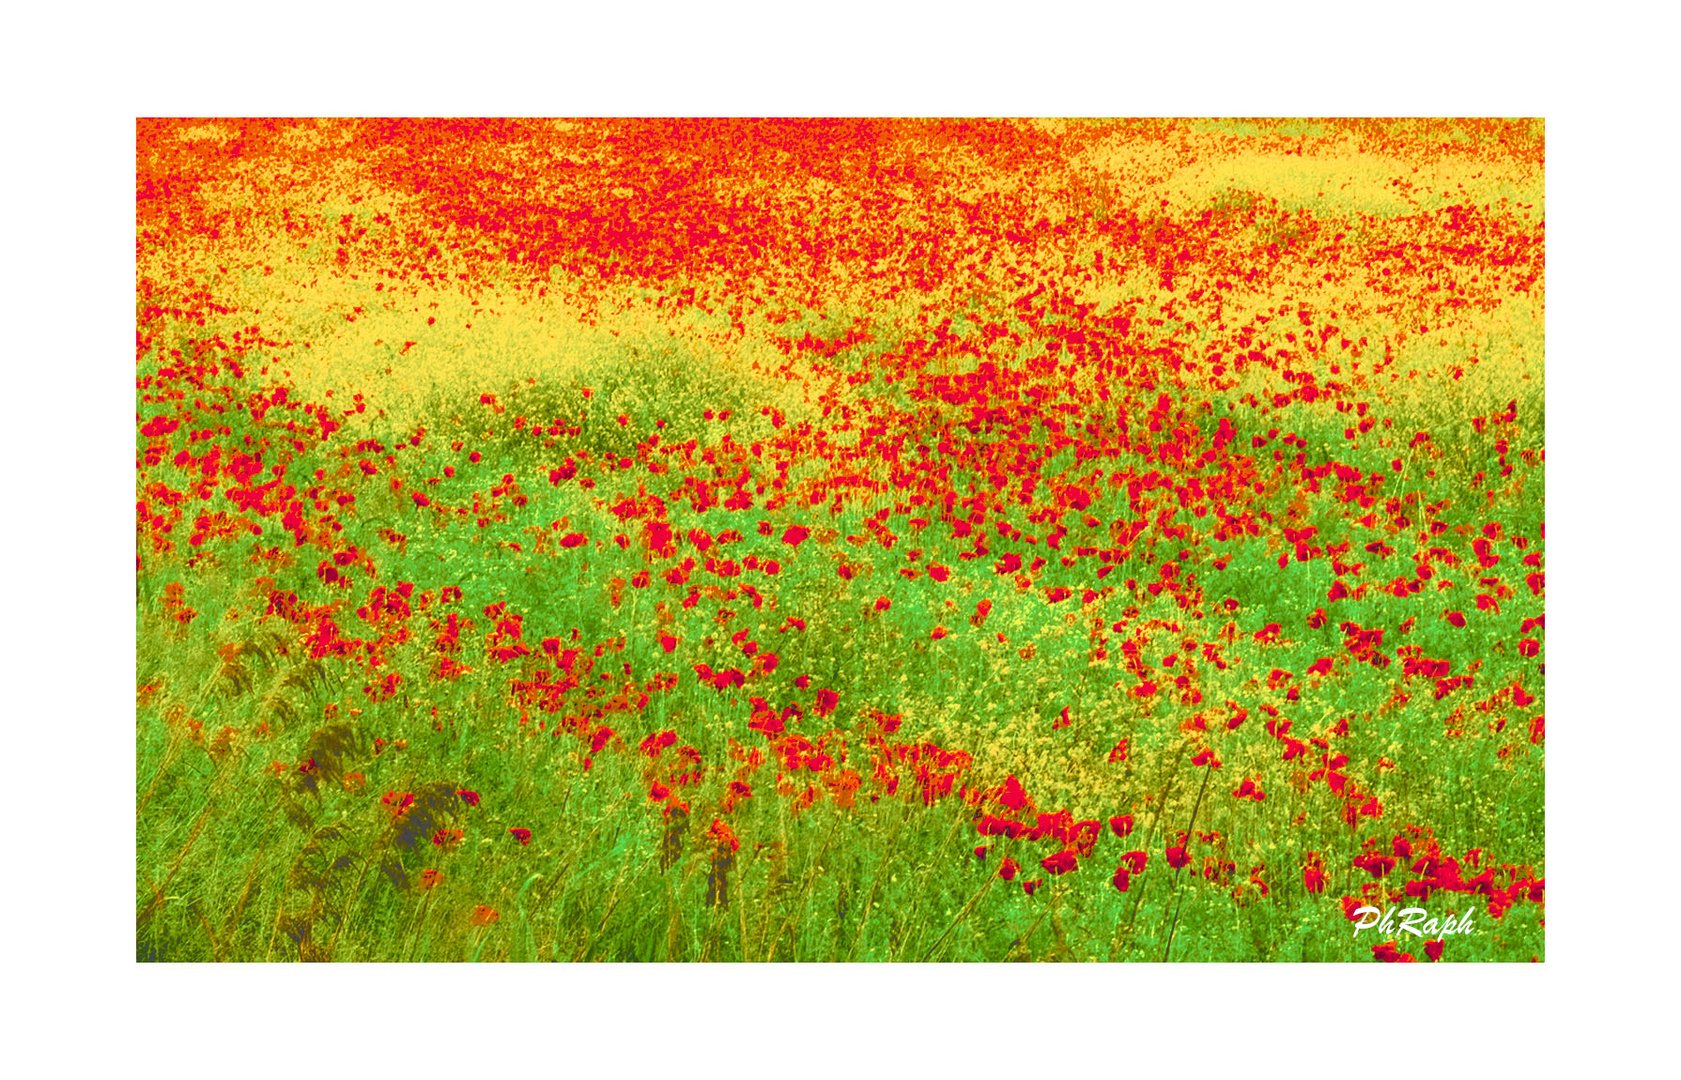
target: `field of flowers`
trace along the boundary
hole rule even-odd
[[[1537,121],[164,121],[138,124],[136,179],[136,956],[142,960],[1526,961],[1544,957],[1543,142]],[[1362,926],[1366,908],[1421,908],[1450,934]]]

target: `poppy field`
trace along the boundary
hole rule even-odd
[[[1545,958],[1543,127],[1532,120],[169,120],[140,120],[136,148],[136,958],[143,961],[1531,961]]]

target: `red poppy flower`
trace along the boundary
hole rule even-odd
[[[1058,875],[1072,871],[1077,868],[1077,859],[1073,851],[1063,850],[1043,859],[1040,864],[1045,871],[1054,875]]]
[[[664,749],[675,744],[676,740],[676,733],[672,729],[662,732],[649,735],[640,744],[641,751],[651,759],[658,759]]]
[[[1374,946],[1372,951],[1375,959],[1384,962],[1414,962],[1414,958],[1410,953],[1402,952],[1394,941],[1389,941]]]
[[[1397,859],[1392,856],[1383,855],[1376,852],[1367,852],[1353,859],[1353,865],[1358,868],[1366,870],[1373,878],[1381,878],[1392,870],[1397,864]]]
[[[1019,811],[1027,807],[1029,801],[1026,793],[1019,781],[1013,774],[1009,774],[997,793],[998,801],[1011,811]]]
[[[740,842],[728,825],[716,818],[708,829],[706,834],[719,849],[732,852],[740,850]]]
[[[509,834],[522,846],[528,845],[532,837],[532,833],[530,829],[521,827],[510,827],[508,830]]]

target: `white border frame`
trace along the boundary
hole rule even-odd
[[[505,1071],[903,1073],[918,1068],[1284,1073],[1408,1064],[1598,1065],[1614,1076],[1657,1053],[1655,988],[1667,973],[1665,910],[1675,812],[1662,806],[1671,700],[1658,689],[1674,596],[1665,568],[1674,349],[1659,285],[1674,278],[1669,125],[1655,110],[1668,36],[1612,3],[1570,26],[1529,5],[1202,4],[1181,14],[1080,5],[987,11],[975,5],[645,5],[634,12],[312,2],[251,10],[199,3],[25,18],[12,40],[25,62],[9,71],[7,202],[24,233],[7,275],[18,284],[7,493],[12,675],[24,689],[6,722],[17,733],[6,898],[25,1042],[8,1056],[57,1071],[135,1068],[189,1075],[418,1068],[492,1077]],[[132,962],[132,579],[131,382],[74,370],[128,350],[135,115],[1542,115],[1548,123],[1549,293],[1550,713],[1548,962],[1525,966],[1141,966],[891,967],[590,966],[577,968],[144,966]]]

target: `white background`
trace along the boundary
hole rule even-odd
[[[399,1075],[490,1078],[510,1073],[896,1075],[920,1072],[1058,1076],[1162,1071],[1240,1076],[1429,1072],[1672,1074],[1676,1063],[1657,1057],[1658,997],[1674,1001],[1676,813],[1674,620],[1676,412],[1674,85],[1663,46],[1675,37],[1632,5],[1597,3],[1566,20],[1538,4],[1199,4],[1176,11],[1099,6],[641,4],[610,16],[560,5],[151,4],[9,19],[3,167],[7,296],[3,463],[5,692],[4,960],[12,1075]],[[1541,115],[1547,123],[1549,729],[1547,962],[1537,965],[810,967],[138,966],[133,959],[133,159],[136,115]]]

